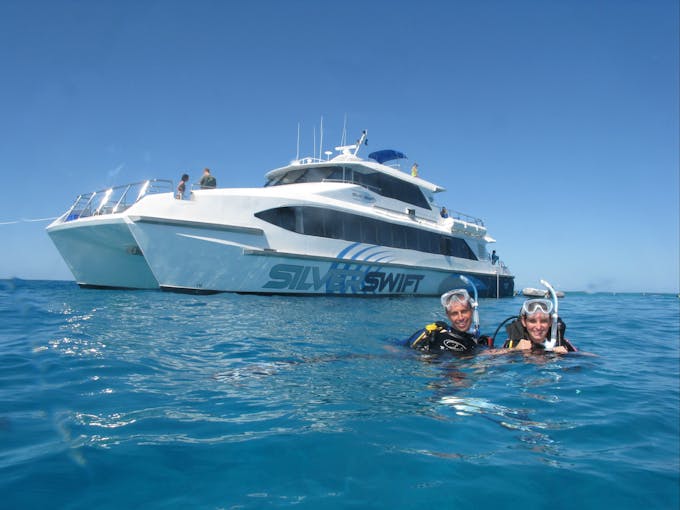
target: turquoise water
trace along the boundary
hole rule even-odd
[[[569,295],[559,303],[569,339],[580,349],[596,355],[527,360],[521,355],[429,359],[402,346],[400,341],[426,322],[441,318],[437,298],[376,299],[272,297],[236,295],[191,296],[165,293],[81,290],[74,283],[7,281],[0,284],[0,491],[2,508],[195,508],[218,509],[295,508],[521,508],[526,509],[677,508],[679,504],[679,301],[675,295]],[[519,308],[520,298],[481,301],[482,331],[488,334]]]

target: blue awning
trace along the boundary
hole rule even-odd
[[[401,152],[393,150],[387,149],[373,152],[367,156],[381,164],[387,161],[398,159],[407,159],[407,156]]]

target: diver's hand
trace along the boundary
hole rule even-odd
[[[567,354],[568,352],[567,348],[563,346],[556,346],[555,348],[554,346],[553,352],[557,354]]]
[[[528,340],[524,339],[520,340],[515,348],[517,349],[526,350],[531,350],[532,346],[532,342]]]

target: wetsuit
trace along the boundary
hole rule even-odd
[[[479,341],[476,341],[474,335],[466,332],[461,332],[452,328],[445,323],[440,321],[430,324],[413,334],[408,340],[408,345],[413,348],[426,352],[436,353],[449,352],[460,354],[467,354],[472,353],[477,349],[479,345],[488,345],[488,337],[480,337]]]

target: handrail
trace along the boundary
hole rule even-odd
[[[459,211],[451,210],[447,208],[448,217],[451,218],[463,221],[480,226],[485,227],[483,220],[477,217],[475,217]]]
[[[126,184],[78,195],[73,204],[62,217],[63,222],[71,221],[86,217],[118,213],[123,211],[141,199],[144,195],[173,191],[173,181],[165,179],[151,179],[149,180]],[[96,197],[103,196],[100,202],[95,208],[93,205]]]

